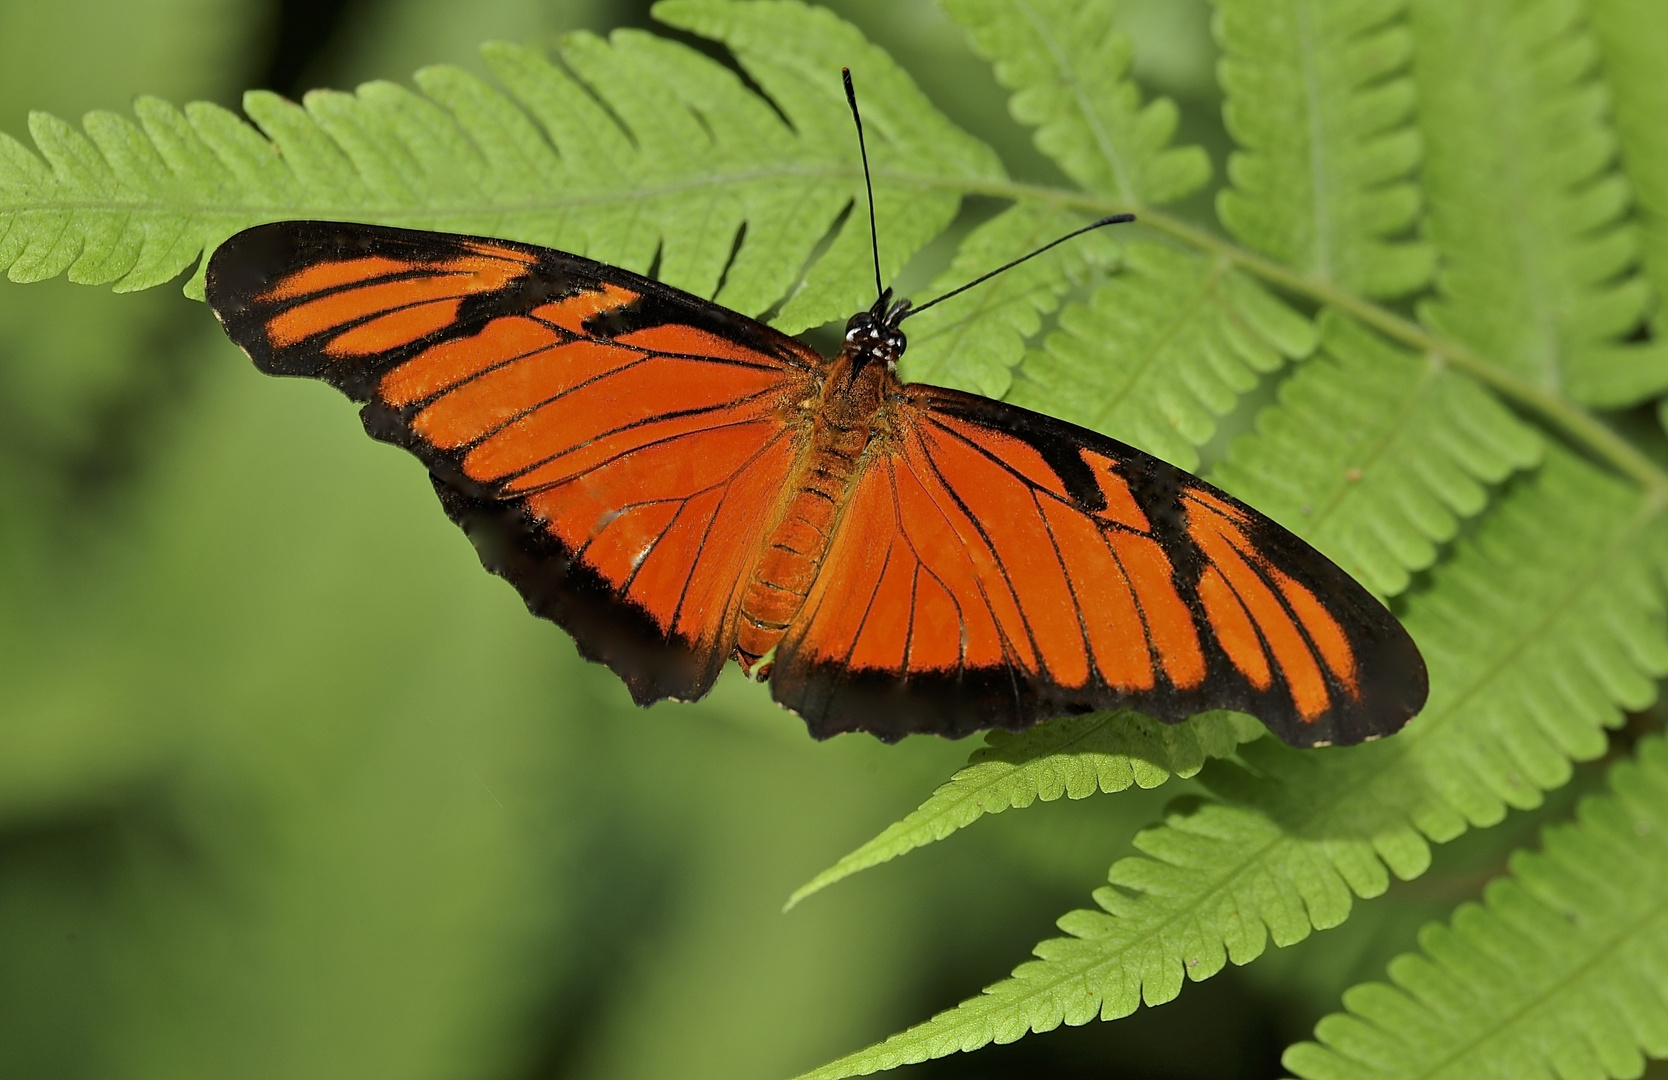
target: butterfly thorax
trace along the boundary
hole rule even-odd
[[[744,590],[735,658],[750,675],[755,664],[774,648],[801,609],[826,556],[838,513],[866,463],[887,446],[892,427],[891,403],[903,390],[894,368],[905,344],[894,318],[878,312],[862,312],[850,320],[842,351],[830,361],[818,392],[800,404],[806,432],[787,490],[788,496]],[[758,671],[760,680],[769,676],[769,664]]]

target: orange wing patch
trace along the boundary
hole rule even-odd
[[[510,359],[517,359],[563,343],[566,339],[542,323],[525,317],[507,316],[492,321],[477,335],[452,339],[432,346],[408,361],[390,370],[382,379],[379,388],[380,396],[391,405],[401,406],[415,403],[434,396]]]
[[[1020,441],[965,423],[943,423],[935,416],[914,423],[895,456],[880,459],[859,482],[806,608],[811,618],[784,646],[809,664],[831,664],[911,675],[1012,669],[1065,689],[1097,685],[1131,693],[1154,689],[1161,675],[1172,685],[1190,690],[1204,681],[1205,665],[1190,610],[1176,589],[1169,560],[1155,540],[1089,516],[1072,504],[1061,481],[1039,455],[995,454]]]
[[[257,297],[261,302],[273,302],[295,299],[341,286],[404,272],[411,268],[410,263],[383,256],[370,256],[361,258],[312,264],[281,279],[279,283]]]
[[[605,281],[598,289],[586,290],[560,301],[534,308],[530,315],[576,335],[583,335],[585,321],[593,316],[622,308],[639,298],[640,294]]]
[[[475,480],[498,480],[550,462],[562,469],[559,458],[614,433],[679,421],[690,414],[706,414],[704,428],[734,421],[727,408],[741,401],[752,401],[779,389],[780,377],[753,369],[736,370],[696,360],[662,358],[653,364],[653,374],[646,378],[639,370],[643,356],[637,355],[638,364],[623,364],[607,376],[552,393],[550,387],[540,388],[545,395],[535,409],[511,394],[485,395],[475,405],[472,418],[485,436],[465,458],[465,469]],[[526,488],[548,482],[554,477],[533,474],[520,478],[516,486]],[[527,414],[498,429],[499,421],[523,412]],[[678,404],[668,409],[668,398]]]
[[[909,673],[944,672],[1012,663],[1031,671],[1038,666],[1017,604],[1006,587],[988,547],[965,545],[963,535],[977,535],[973,524],[936,479],[882,460],[864,474],[854,491],[804,610],[813,613],[797,645],[807,660]]]
[[[1067,498],[1067,493],[1059,476],[1036,449],[1020,439],[973,425],[956,417],[941,416],[933,418],[933,423],[957,437],[960,443],[973,452],[987,454],[1006,470],[1017,474],[1024,484],[1047,491],[1060,498]]]
[[[1210,563],[1199,586],[1214,634],[1235,666],[1254,685],[1265,689],[1271,682],[1269,658],[1279,670],[1301,719],[1309,723],[1327,712],[1334,704],[1322,666],[1322,662],[1351,697],[1359,697],[1354,652],[1338,623],[1305,587],[1271,565],[1247,536],[1248,516],[1244,511],[1197,487],[1185,493],[1188,532]]]
[[[1131,492],[1127,481],[1117,470],[1117,462],[1107,456],[1085,449],[1079,451],[1080,457],[1090,469],[1106,506],[1101,515],[1115,523],[1142,533],[1150,532],[1150,523]]]
[[[498,291],[531,271],[531,257],[511,249],[474,244],[469,255],[433,262],[404,262],[379,256],[314,264],[284,277],[256,299],[263,302],[295,300],[317,295],[277,314],[265,324],[269,343],[272,348],[289,347],[339,328],[348,327],[323,346],[324,354],[338,358],[388,352],[443,328],[456,318],[463,299],[471,295]]]

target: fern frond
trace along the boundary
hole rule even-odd
[[[1405,24],[1406,0],[1218,0],[1215,28],[1224,56],[1219,65],[1227,127],[1242,149],[1230,156],[1227,173],[1233,186],[1218,195],[1218,217],[1243,242],[1320,281],[1370,296],[1404,296],[1427,284],[1434,266],[1434,252],[1426,243],[1387,239],[1412,229],[1419,211],[1419,192],[1409,177],[1420,161],[1420,137],[1413,123],[1415,88],[1407,73],[1413,42]]]
[[[1668,193],[1668,127],[1662,120],[1668,113],[1668,79],[1662,78],[1662,58],[1668,55],[1668,7],[1651,0],[1587,0],[1588,16],[1600,48],[1605,82],[1611,95],[1623,166],[1634,192],[1643,248],[1643,265],[1657,293],[1654,326],[1658,339],[1668,337]]]
[[[1299,1077],[1329,1080],[1501,1076],[1636,1077],[1644,1071],[1643,1054],[1668,1058],[1668,744],[1655,737],[1640,742],[1635,758],[1611,770],[1609,793],[1582,801],[1576,823],[1547,830],[1541,852],[1519,852],[1511,859],[1511,876],[1489,884],[1481,904],[1464,904],[1448,925],[1428,926],[1420,935],[1421,953],[1402,955],[1389,965],[1389,982],[1357,985],[1343,996],[1347,1012],[1326,1017],[1315,1027],[1318,1041],[1289,1047],[1283,1063]]]
[[[557,67],[529,49],[490,45],[483,54],[508,95],[455,68],[431,68],[418,75],[419,94],[388,83],[369,83],[354,94],[315,91],[300,107],[265,92],[246,95],[245,108],[262,133],[213,105],[198,102],[182,110],[150,98],[136,104],[138,124],[112,113],[90,113],[82,131],[42,114],[30,123],[40,157],[0,135],[0,263],[15,281],[38,280],[67,272],[74,280],[139,290],[174,277],[227,235],[259,221],[287,218],[344,218],[504,236],[576,251],[644,271],[659,254],[663,279],[706,296],[754,314],[779,300],[847,209],[862,202],[862,176],[837,70],[843,58],[874,93],[866,99],[884,263],[890,274],[955,216],[963,186],[1003,175],[993,153],[938,114],[891,59],[828,12],[789,2],[753,5],[713,0],[680,0],[657,9],[667,22],[723,40],[772,99],[766,103],[729,70],[682,45],[634,31],[567,38]],[[844,315],[867,303],[868,229],[861,223],[840,233],[783,309],[778,323],[792,330]],[[201,270],[187,290],[200,296]]]
[[[1043,315],[1057,310],[1061,296],[1096,273],[1117,265],[1121,249],[1107,230],[1099,230],[1040,255],[960,297],[925,312],[908,323],[909,347],[899,367],[905,379],[955,387],[1000,399],[1012,384],[1011,369],[1021,361],[1028,340],[1039,332]],[[923,299],[949,291],[1002,264],[1088,223],[1085,217],[1043,205],[1021,203],[1013,206],[971,231],[961,244],[950,268],[933,282]]]
[[[1379,896],[1390,877],[1414,878],[1429,865],[1429,844],[1500,819],[1508,806],[1533,807],[1543,791],[1567,781],[1571,759],[1592,759],[1605,750],[1603,728],[1621,722],[1620,707],[1641,708],[1656,696],[1655,678],[1668,671],[1668,638],[1663,625],[1663,525],[1655,503],[1563,451],[1549,448],[1545,465],[1509,489],[1452,558],[1432,571],[1432,587],[1411,597],[1405,621],[1431,666],[1432,698],[1424,711],[1395,740],[1323,751],[1295,751],[1264,738],[1240,748],[1246,766],[1213,761],[1199,777],[1222,801],[1184,801],[1135,841],[1142,855],[1116,862],[1095,898],[1100,910],[1070,912],[1059,924],[1070,936],[1040,943],[1037,957],[979,996],[878,1044],[806,1075],[820,1080],[862,1074],[1100,1017],[1114,1018],[1175,997],[1185,977],[1196,981],[1259,956],[1270,939],[1284,946],[1346,919],[1354,896]]]
[[[1041,348],[1027,353],[1009,400],[1105,432],[1189,470],[1198,467],[1198,448],[1216,432],[1216,417],[1229,412],[1262,374],[1279,369],[1287,359],[1305,356],[1315,347],[1313,326],[1253,280],[1215,259],[1149,243],[1134,243],[1127,246],[1124,269],[1094,290],[1087,303],[1068,303]]]
[[[1540,460],[1541,438],[1472,379],[1432,358],[1419,357],[1396,348],[1351,319],[1329,310],[1319,319],[1322,352],[1279,386],[1279,404],[1258,414],[1255,434],[1237,438],[1212,478],[1308,540],[1380,595],[1394,595],[1407,587],[1411,573],[1434,563],[1438,545],[1454,538],[1460,521],[1485,509],[1489,495],[1486,486]]]
[[[1616,406],[1647,398],[1668,387],[1668,346],[1620,344],[1644,319],[1650,288],[1632,269],[1638,255],[1638,235],[1625,217],[1632,193],[1616,166],[1617,140],[1608,120],[1607,94],[1596,73],[1597,50],[1577,5],[1558,0],[1482,0],[1458,5],[1442,0],[1412,0],[1417,76],[1426,146],[1427,231],[1441,252],[1438,297],[1420,306],[1424,321],[1540,385],[1560,386],[1586,404]]]
[[[789,331],[844,318],[871,303],[872,253],[863,217],[862,179],[854,155],[855,137],[839,77],[839,67],[849,66],[860,83],[865,130],[878,134],[883,153],[869,145],[883,278],[891,280],[917,250],[939,234],[955,217],[962,189],[1006,177],[994,151],[956,126],[934,107],[903,69],[855,28],[826,10],[791,0],[740,4],[730,0],[663,0],[654,7],[656,17],[671,25],[724,43],[791,124],[803,152],[818,142],[829,171],[844,175],[844,201],[854,206],[851,227],[842,228],[774,322]],[[806,184],[802,169],[786,170],[776,154],[758,150],[758,167],[772,172],[778,215],[758,223],[761,231],[796,222],[805,212]],[[809,247],[797,252],[801,263],[810,256]]]
[[[986,815],[1067,797],[1080,800],[1097,792],[1114,793],[1134,786],[1151,790],[1174,776],[1185,778],[1196,775],[1208,759],[1229,756],[1242,744],[1265,734],[1262,725],[1248,716],[1224,711],[1201,713],[1179,724],[1164,724],[1132,711],[1064,717],[1018,734],[992,730],[968,762],[917,809],[792,893],[784,910],[841,879],[947,837]]]
[[[1011,90],[1010,111],[1021,123],[1037,128],[1033,140],[1069,177],[1088,190],[1113,196],[1128,208],[1167,203],[1199,189],[1209,178],[1209,159],[1198,147],[1170,148],[1179,114],[1168,98],[1142,105],[1139,91],[1130,78],[1131,50],[1129,39],[1115,29],[1112,5],[1071,0],[1030,0],[1022,5],[999,0],[945,0],[946,13],[967,28],[979,53],[993,62],[998,81]]]

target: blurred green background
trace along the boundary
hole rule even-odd
[[[12,1077],[778,1078],[813,1066],[953,1004],[1017,964],[1185,784],[1008,814],[778,914],[791,889],[913,807],[972,747],[919,738],[889,749],[862,735],[816,744],[758,688],[728,677],[706,703],[638,710],[608,672],[582,662],[559,629],[533,619],[443,517],[416,462],[361,435],[354,408],[325,386],[263,379],[174,286],[127,297],[57,282],[0,286],[0,933],[0,1075]],[[652,24],[645,3],[598,0],[0,0],[0,127],[22,137],[30,110],[124,109],[138,93],[235,105],[243,88],[345,87],[443,61],[472,65],[477,42]],[[1436,871],[1361,909],[1343,928],[1194,988],[1165,1008],[915,1068],[915,1076],[1256,1077],[1278,1074],[1277,1054],[1338,997],[1502,867],[1505,852],[1598,772],[1593,766],[1545,809],[1441,851]],[[957,31],[927,0],[849,0],[831,5],[892,51],[954,120],[994,143],[1017,175],[1056,180]],[[1224,155],[1204,0],[1132,0],[1123,6],[1146,85],[1181,100],[1186,138]],[[950,248],[932,248],[906,276],[923,281]]]

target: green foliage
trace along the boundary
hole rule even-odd
[[[837,68],[853,67],[869,131],[883,267],[947,289],[1095,217],[1135,206],[1142,224],[1077,240],[910,323],[909,376],[1003,395],[1197,467],[1314,542],[1396,605],[1430,665],[1430,704],[1401,735],[1364,746],[1299,753],[1222,714],[1171,727],[1103,713],[992,738],[910,815],[884,829],[854,792],[885,767],[904,806],[960,754],[942,743],[808,745],[733,683],[689,719],[591,723],[621,692],[570,661],[553,670],[506,592],[502,627],[487,602],[425,577],[444,552],[389,546],[376,521],[457,546],[438,514],[358,499],[331,465],[382,449],[315,439],[312,413],[218,384],[155,492],[133,571],[107,570],[46,629],[8,624],[0,812],[24,816],[157,788],[186,806],[191,847],[272,886],[245,923],[175,873],[137,889],[114,909],[196,912],[224,946],[180,995],[225,1030],[264,1031],[261,996],[207,993],[240,970],[311,993],[300,966],[328,970],[350,948],[374,969],[351,992],[394,1002],[419,1040],[366,1039],[343,1061],[418,1060],[508,1045],[503,1015],[538,992],[525,957],[546,957],[567,1008],[606,996],[623,1002],[584,1053],[591,1075],[688,1073],[698,1043],[724,1071],[779,1074],[894,1022],[934,928],[910,920],[922,889],[994,926],[1012,867],[965,856],[965,880],[934,886],[910,859],[800,913],[827,931],[806,939],[759,906],[861,835],[880,834],[794,893],[795,899],[1009,809],[1121,791],[1119,805],[1175,777],[1187,788],[1031,959],[979,996],[810,1075],[850,1076],[1167,1002],[1192,983],[1328,929],[1432,864],[1432,847],[1534,807],[1604,753],[1625,712],[1650,709],[1667,666],[1668,470],[1588,409],[1645,404],[1668,389],[1660,295],[1668,283],[1668,144],[1661,136],[1668,16],[1647,0],[1216,0],[1229,178],[1207,222],[1159,209],[1207,183],[1206,151],[1171,147],[1182,113],[1136,86],[1142,58],[1122,29],[1137,0],[944,0],[1058,174],[1012,181],[990,147],[942,115],[888,55],[834,15],[796,3],[668,0],[656,17],[728,49],[746,78],[693,48],[639,30],[567,36],[553,51],[489,45],[483,78],[447,66],[302,102],[251,92],[242,118],[206,102],[29,122],[36,149],[0,139],[0,262],[16,282],[56,276],[138,290],[178,275],[238,227],[287,216],[351,218],[518,237],[629,265],[794,330],[842,318],[872,298],[861,176]],[[1641,980],[1618,956],[1648,955],[1662,890],[1656,834],[1629,834],[1668,773],[1662,744],[1650,740],[1602,801],[1425,944],[1430,955],[1391,967],[1400,990],[1362,989],[1290,1062],[1309,1075],[1354,1075],[1458,1061],[1484,1068],[1623,1074],[1664,1047]],[[622,832],[670,821],[643,864],[677,863],[695,936],[665,948],[627,906],[574,891],[612,832],[582,832],[599,805]],[[88,1059],[152,1061],[163,1076],[188,1056],[172,999],[115,992],[121,1032],[160,1031],[141,1053],[116,1040]],[[494,724],[485,770],[401,741],[402,723],[429,714]],[[183,916],[98,976],[121,987],[202,938]],[[46,920],[57,887],[29,875],[0,882],[0,910]],[[970,195],[1003,204],[937,262],[930,246]],[[575,941],[630,940],[653,962],[588,961]],[[197,588],[226,607],[176,624],[168,602]],[[323,1020],[334,1041],[287,1043],[298,1069],[351,1039]],[[383,933],[372,910],[405,892],[424,897]],[[345,795],[318,777],[334,766],[375,779]],[[337,893],[364,899],[339,925],[318,914]],[[251,831],[276,855],[239,864]],[[237,1073],[237,1054],[209,1049],[209,1069]],[[1007,816],[943,849],[969,852]],[[291,675],[309,666],[332,674],[306,690]],[[293,530],[276,507],[313,506]],[[299,730],[287,758],[264,741]],[[301,477],[331,476],[325,499]],[[759,1031],[804,1031],[791,1046]]]
[[[1174,103],[1164,99],[1142,106],[1140,92],[1130,78],[1131,45],[1112,23],[1109,7],[1051,0],[1017,6],[994,0],[947,0],[945,11],[967,28],[977,50],[993,62],[998,79],[1015,93],[1009,104],[1016,119],[1035,128],[1035,144],[1086,190],[1115,196],[1125,206],[1161,205],[1194,191],[1209,179],[1209,161],[1199,147],[1170,148],[1178,117]],[[1110,237],[1097,237],[1052,251],[975,294],[925,314],[911,325],[906,375],[999,397],[1008,391],[1012,370],[1060,297],[1106,259]],[[933,293],[944,292],[1013,257],[1088,222],[1053,205],[1022,202],[968,235],[950,268],[933,282]],[[1229,382],[1243,381],[1236,370]]]
[[[984,816],[1061,798],[1084,799],[1098,792],[1113,793],[1133,787],[1156,788],[1174,776],[1184,778],[1196,775],[1208,759],[1225,757],[1264,731],[1248,717],[1228,712],[1201,713],[1178,725],[1166,725],[1132,711],[1066,717],[1019,734],[992,731],[967,764],[917,809],[795,891],[786,905],[790,909],[808,896],[852,874],[944,838]]]
[[[1454,538],[1461,519],[1481,512],[1489,502],[1488,485],[1539,461],[1542,446],[1534,432],[1469,377],[1432,357],[1419,357],[1397,348],[1331,309],[1320,318],[1321,354],[1279,386],[1279,405],[1258,415],[1256,435],[1240,438],[1213,475],[1216,481],[1304,537],[1381,595],[1397,595],[1409,585],[1410,573],[1433,565],[1439,545]]]
[[[1421,953],[1400,956],[1388,967],[1391,984],[1371,983],[1354,987],[1343,996],[1348,1013],[1325,1017],[1315,1029],[1319,1042],[1289,1048],[1284,1062],[1297,1076],[1319,1080],[1469,1077],[1483,1075],[1636,1077],[1644,1070],[1643,1054],[1668,1058],[1668,746],[1658,737],[1641,742],[1634,758],[1612,769],[1609,794],[1584,800],[1574,823],[1547,831],[1541,852],[1519,852],[1512,858],[1512,876],[1490,883],[1480,904],[1461,905],[1450,925],[1427,927],[1420,935]]]
[[[1588,14],[1600,51],[1600,60],[1611,97],[1622,162],[1636,199],[1644,265],[1656,292],[1655,326],[1659,335],[1668,325],[1668,307],[1662,300],[1668,293],[1668,128],[1660,121],[1668,112],[1668,81],[1661,78],[1661,58],[1668,53],[1668,9],[1650,0],[1589,0]]]
[[[909,347],[899,368],[906,379],[953,386],[989,396],[1003,397],[1012,385],[1011,369],[1021,361],[1028,340],[1038,333],[1044,316],[1058,309],[1061,296],[1090,278],[1096,270],[1116,266],[1122,254],[1108,230],[1100,230],[1034,258],[965,296],[926,311],[908,323]],[[1089,223],[1083,216],[1043,206],[1019,203],[976,228],[959,244],[953,264],[933,282],[925,296],[941,295],[1012,259],[1015,252],[1026,252]]]
[[[1232,410],[1240,396],[1256,386],[1258,376],[1278,370],[1288,358],[1306,356],[1315,346],[1312,326],[1252,279],[1219,260],[1152,244],[1131,244],[1127,250],[1124,271],[1096,289],[1088,301],[1070,304],[1060,315],[1058,328],[1027,356],[1010,400],[1110,434],[1185,468],[1198,468],[1197,448],[1216,434],[1216,418]]]
[[[175,338],[192,317],[160,294],[113,306],[106,298],[61,282],[31,290],[0,290],[0,504],[0,606],[29,600],[52,606],[39,575],[65,548],[63,530],[75,531],[90,491],[124,471],[107,463],[143,456],[148,413],[184,365],[156,355],[158,344]],[[74,112],[128,98],[134,85],[178,95],[220,95],[232,92],[243,73],[234,59],[257,28],[258,12],[234,0],[141,0],[103,11],[103,0],[69,0],[54,5],[0,4],[0,125],[17,130],[33,107]],[[75,48],[42,48],[40,41],[74,26]]]
[[[1411,0],[1418,51],[1415,68],[1421,99],[1420,123],[1428,149],[1424,179],[1430,207],[1425,230],[1442,254],[1437,297],[1422,304],[1422,315],[1434,328],[1488,354],[1503,366],[1536,383],[1565,387],[1578,400],[1603,407],[1630,404],[1668,390],[1668,347],[1620,343],[1644,318],[1650,294],[1646,281],[1632,271],[1639,252],[1637,230],[1626,217],[1632,193],[1616,162],[1617,140],[1607,116],[1608,94],[1597,69],[1597,51],[1577,4],[1561,0],[1483,0],[1468,4]]]
[[[1216,30],[1224,55],[1219,68],[1227,127],[1242,148],[1230,158],[1228,172],[1233,186],[1219,194],[1218,213],[1223,224],[1243,242],[1322,282],[1369,296],[1400,296],[1419,289],[1431,278],[1434,252],[1422,242],[1384,239],[1409,232],[1421,205],[1418,188],[1410,179],[1420,160],[1420,138],[1413,127],[1414,89],[1407,72],[1414,45],[1405,23],[1406,0],[1218,0]]]
[[[263,91],[247,94],[243,105],[261,133],[218,106],[197,102],[182,110],[150,97],[135,103],[138,126],[114,113],[89,113],[83,133],[47,114],[30,117],[39,159],[12,139],[0,140],[0,201],[9,229],[0,241],[0,262],[15,282],[68,275],[73,281],[140,290],[174,277],[227,235],[259,221],[286,218],[344,218],[505,236],[556,246],[645,271],[658,255],[663,279],[711,296],[754,313],[780,300],[821,240],[862,193],[861,174],[831,49],[847,59],[868,93],[878,220],[889,242],[881,255],[889,273],[952,220],[962,187],[1002,177],[993,155],[936,113],[894,63],[826,12],[790,3],[745,7],[681,1],[663,6],[664,20],[723,39],[780,110],[781,117],[730,72],[692,50],[639,32],[619,32],[609,43],[585,34],[569,38],[559,55],[565,71],[527,48],[492,46],[485,59],[509,95],[456,68],[428,68],[416,77],[422,95],[390,83],[368,83],[355,94],[313,92],[302,108]],[[777,321],[792,331],[841,316],[865,297],[868,235],[857,215],[786,303]]]
[[[998,0],[945,0],[945,11],[967,28],[978,51],[993,62],[998,81],[1014,92],[1009,107],[1017,120],[1035,129],[1035,144],[1086,190],[1112,195],[1127,209],[1172,202],[1203,185],[1209,177],[1209,161],[1198,147],[1169,148],[1178,120],[1174,103],[1163,99],[1142,106],[1139,90],[1129,78],[1131,51],[1129,39],[1114,28],[1111,5],[1074,3],[1070,0],[1037,0],[1016,6]]]

